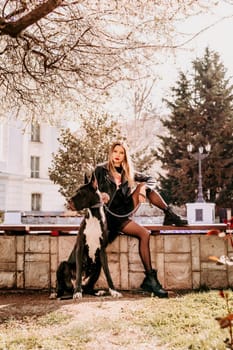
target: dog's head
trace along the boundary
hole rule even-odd
[[[79,188],[74,195],[70,198],[69,203],[70,208],[71,208],[78,211],[82,210],[86,208],[90,208],[97,204],[101,202],[101,199],[100,194],[98,190],[98,184],[95,176],[93,172],[90,181],[88,179],[86,175],[85,176],[85,184],[80,187]]]

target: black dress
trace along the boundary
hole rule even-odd
[[[134,205],[132,195],[132,191],[128,183],[124,178],[121,166],[115,170],[122,174],[121,179],[121,184],[117,187],[116,183],[112,175],[110,174],[106,163],[97,166],[95,170],[95,174],[97,179],[98,185],[100,192],[106,192],[110,197],[110,201],[106,204],[105,209],[106,216],[109,233],[109,242],[111,242],[119,235],[121,231],[127,223],[131,221],[131,216],[134,209]],[[152,177],[137,173],[135,176],[135,180],[139,182],[146,182]]]
[[[125,197],[122,191],[121,187],[119,187],[116,192],[115,195],[114,199],[110,205],[106,207],[105,211],[106,213],[107,223],[109,231],[109,241],[112,242],[122,230],[125,225],[131,220],[130,218],[132,214],[134,207],[132,197],[132,195]]]

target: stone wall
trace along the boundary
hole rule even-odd
[[[214,255],[219,256],[224,255],[233,256],[232,247],[224,240],[218,237],[195,234],[185,235],[160,235],[151,235],[150,245],[153,267],[158,269],[159,278],[164,287],[169,290],[196,289],[201,287],[222,288],[233,286],[233,266],[217,265],[209,260],[207,256]],[[56,279],[56,270],[59,262],[68,258],[76,239],[75,235],[52,236],[46,235],[26,234],[28,235],[0,235],[0,289],[37,289],[50,290],[55,287]],[[120,236],[107,248],[110,269],[116,288],[122,290],[138,289],[144,277],[143,268],[138,252],[138,240],[132,237]],[[102,272],[97,287],[106,288],[106,282]]]

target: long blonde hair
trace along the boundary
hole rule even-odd
[[[123,175],[123,179],[128,181],[130,187],[133,187],[135,183],[134,178],[134,170],[132,162],[127,145],[121,141],[116,141],[110,146],[109,153],[108,163],[107,165],[109,172],[113,175],[115,171],[115,168],[113,163],[112,158],[113,151],[116,146],[120,146],[123,148],[124,152],[124,159],[122,163]]]

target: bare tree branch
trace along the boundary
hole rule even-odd
[[[158,52],[177,47],[177,39],[174,28],[176,21],[203,11],[216,4],[217,0],[209,0],[207,5],[206,0],[173,0],[169,1],[161,0],[157,1],[151,0],[124,0],[120,1],[110,0],[102,0],[98,1],[90,0],[2,0],[0,7],[0,101],[7,111],[17,112],[21,108],[24,114],[37,115],[39,119],[53,111],[51,105],[57,111],[58,102],[66,109],[68,104],[76,103],[76,110],[85,109],[91,102],[102,103],[107,95],[110,87],[118,82],[131,81],[147,76],[147,68],[159,61]]]
[[[27,9],[26,1],[20,4],[24,5],[19,9],[12,12],[4,18],[0,18],[0,30],[2,34],[6,34],[12,37],[16,37],[24,30],[41,19],[45,17],[50,13],[56,9],[64,0],[47,0],[47,1],[37,6],[32,10],[28,13],[17,20],[12,20],[13,17],[22,13]]]

